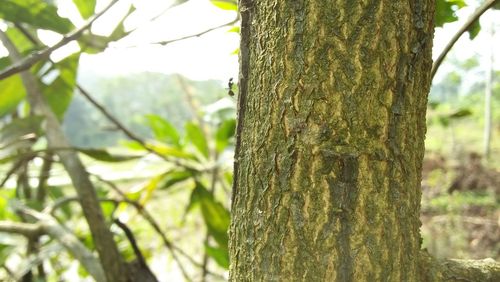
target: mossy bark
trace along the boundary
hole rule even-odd
[[[401,1],[327,1],[323,0],[293,1],[262,0],[241,2],[242,26],[241,65],[238,132],[230,248],[232,281],[419,281],[418,260],[420,249],[419,221],[421,168],[424,149],[426,103],[430,79],[434,0]]]

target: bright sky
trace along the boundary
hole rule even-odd
[[[232,21],[236,16],[235,12],[221,10],[212,5],[209,0],[191,0],[166,12],[153,22],[149,22],[149,19],[156,16],[167,8],[174,1],[156,0],[122,0],[94,24],[92,31],[104,35],[109,34],[113,28],[112,23],[116,23],[118,18],[126,12],[130,3],[134,3],[137,9],[134,13],[125,23],[127,28],[138,28],[134,33],[120,41],[112,44],[105,52],[95,55],[83,55],[80,62],[81,72],[93,72],[99,75],[107,75],[146,71],[166,73],[180,73],[195,80],[216,79],[226,82],[229,77],[237,77],[238,68],[237,63],[237,56],[232,54],[238,46],[239,37],[236,33],[228,32],[229,27],[220,29],[206,34],[202,36],[177,42],[164,46],[149,43],[159,41],[169,40],[192,34],[198,33],[213,27]],[[483,29],[479,35],[474,41],[470,41],[467,35],[463,36],[457,43],[453,53],[464,60],[475,54],[480,54],[483,61],[487,58],[486,54],[492,49],[491,43],[491,35],[484,30],[494,18],[499,18],[500,11],[489,11],[481,20]],[[434,47],[434,59],[476,6],[472,6],[459,10],[461,21],[445,25],[445,27],[436,29]],[[77,26],[83,24],[83,20],[79,18],[77,10],[72,4],[72,0],[57,0],[60,5],[60,14],[70,17]],[[78,46],[74,42],[63,49],[53,54],[54,59],[60,58],[67,55],[69,50],[76,50]],[[61,38],[48,32],[41,32],[40,35],[46,43],[55,43]],[[494,46],[500,46],[500,27],[496,21],[497,31],[494,40]],[[106,5],[110,0],[98,0],[98,12]],[[500,69],[500,59],[496,59],[495,67]]]
[[[102,54],[83,57],[81,63],[82,69],[104,74],[149,71],[167,73],[180,73],[192,79],[200,80],[209,79],[218,79],[225,82],[231,77],[237,77],[238,67],[238,56],[232,54],[239,46],[239,35],[233,32],[228,32],[230,27],[222,28],[199,37],[184,40],[172,43],[166,46],[157,45],[148,43],[174,39],[188,35],[195,34],[231,21],[236,18],[236,13],[231,11],[224,11],[215,7],[207,0],[191,0],[184,4],[171,9],[153,22],[147,22],[151,18],[167,8],[168,1],[156,0],[137,0],[137,13],[126,24],[127,28],[139,27],[134,33],[120,41],[113,44]],[[126,0],[122,0],[121,7],[115,7],[117,12],[122,7],[122,12],[127,10]]]

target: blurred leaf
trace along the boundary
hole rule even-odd
[[[81,15],[84,19],[86,19],[93,15],[95,10],[96,0],[73,0],[74,3],[77,7]]]
[[[435,24],[436,27],[442,27],[446,23],[457,21],[458,20],[455,11],[467,5],[464,0],[436,0]]]
[[[228,249],[209,246],[208,244],[205,244],[205,250],[206,254],[214,259],[217,264],[225,269],[229,269],[229,260]]]
[[[5,263],[6,261],[13,252],[15,249],[15,245],[13,244],[4,244],[2,241],[0,244],[0,265],[5,265]]]
[[[232,137],[233,138],[234,137],[236,125],[236,120],[234,119],[227,119],[229,120],[224,120],[217,130],[216,133],[216,148],[217,152],[222,152],[228,145]]]
[[[464,108],[465,109],[460,109],[453,113],[449,115],[448,114],[448,118],[453,119],[458,119],[466,117],[472,115],[472,111],[470,109]]]
[[[202,155],[208,158],[209,152],[207,141],[201,128],[197,125],[193,123],[186,123],[186,136],[189,141],[195,146]]]
[[[194,176],[192,172],[183,170],[172,170],[167,172],[166,172],[160,182],[159,187],[161,189],[167,189],[171,187],[175,184],[184,181],[193,177]]]
[[[44,96],[51,108],[58,117],[61,120],[72,99],[76,82],[77,70],[80,53],[76,53],[69,56],[55,65],[55,67],[59,73],[56,79],[48,85],[44,85],[42,91]]]
[[[16,214],[12,211],[9,206],[9,202],[10,200],[15,198],[16,197],[15,190],[13,189],[4,189],[0,190],[0,220],[7,220],[11,219],[12,220],[17,218]]]
[[[107,219],[113,218],[113,215],[117,207],[117,206],[115,203],[107,201],[101,201],[100,204],[104,217]]]
[[[0,81],[0,118],[4,117],[5,115],[10,113],[14,111],[21,101],[25,98],[26,94],[25,89],[22,83],[20,76],[11,76],[7,78]]]
[[[429,108],[433,110],[435,110],[441,103],[437,101],[429,101],[428,104]]]
[[[67,33],[73,29],[74,27],[68,19],[60,17],[57,13],[57,7],[54,5],[46,1],[34,0],[2,0],[0,7],[0,18],[13,23],[25,23],[40,29],[45,29],[52,30],[59,33]]]
[[[78,40],[78,42],[83,53],[84,52],[90,54],[95,54],[99,53],[103,51],[107,48],[108,44],[110,41],[109,37],[100,35],[90,34],[86,33],[88,34],[83,34]]]
[[[212,194],[200,183],[196,181],[196,186],[192,193],[190,202],[188,207],[192,206],[192,204],[200,204],[203,217],[209,233],[219,245],[224,248],[227,248],[228,244],[228,235],[227,233],[230,221],[230,216],[229,212],[222,204],[215,200]]]
[[[146,115],[148,122],[149,127],[153,130],[153,133],[156,139],[157,139],[168,144],[174,145],[175,147],[179,148],[181,147],[180,142],[180,136],[176,128],[169,122],[163,118],[157,115]]]
[[[224,176],[225,181],[230,185],[232,185],[233,181],[233,175],[232,171],[226,171],[223,176]]]
[[[16,48],[19,53],[24,54],[28,51],[32,51],[35,47],[33,43],[29,40],[27,39],[25,35],[16,28],[7,28],[6,34],[8,37],[12,42]]]
[[[232,28],[227,31],[229,32],[234,32],[239,34],[240,32],[240,28],[239,26],[236,26],[232,27]]]
[[[157,142],[153,143],[148,143],[147,145],[156,152],[162,155],[169,157],[173,157],[187,159],[195,159],[195,156],[192,154],[184,151],[180,149]]]
[[[56,201],[67,196],[64,194],[65,190],[63,187],[55,186],[51,186],[48,190],[48,194],[51,200]],[[62,211],[63,214],[66,218],[67,219],[71,218],[72,212],[73,212],[71,208],[68,204],[60,206],[57,210],[58,211]]]
[[[445,127],[449,126],[450,120],[448,117],[447,117],[442,116],[438,117],[438,121],[440,125],[441,124],[444,128]]]
[[[126,15],[123,17],[109,37],[110,41],[116,41],[124,37],[130,33],[125,31],[124,23],[125,21],[136,9],[134,5],[130,5],[130,7]]]
[[[128,35],[131,31],[125,31],[124,22],[131,13],[135,11],[135,6],[131,5],[128,12],[120,21],[116,26],[112,33],[108,36],[104,36],[92,34],[84,34],[79,38],[78,42],[82,51],[89,54],[94,54],[99,53],[105,50],[110,42],[117,41],[122,38]]]
[[[139,204],[144,205],[148,202],[152,195],[152,194],[158,187],[159,182],[162,180],[163,174],[159,174],[149,179],[143,186],[139,187],[136,191],[140,191],[140,195]]]
[[[0,130],[0,158],[4,158],[12,153],[17,153],[17,150],[21,148],[28,148],[32,146],[34,142],[33,142],[39,135],[40,137],[42,131],[41,126],[43,119],[41,116],[28,116],[30,117],[15,119],[13,120],[2,128]]]
[[[121,140],[120,139],[119,144],[129,149],[139,151],[144,151],[146,150],[139,142],[131,140]]]
[[[230,10],[237,11],[238,8],[236,0],[218,0],[220,1],[215,0],[211,0],[210,2],[217,7],[224,10]]]
[[[138,156],[134,156],[114,155],[110,154],[107,150],[103,149],[95,149],[77,148],[78,151],[96,160],[106,162],[119,162],[126,161],[139,158]]]
[[[477,20],[470,26],[471,27],[467,30],[469,34],[469,38],[472,40],[478,35],[481,29],[481,26],[479,20]]]

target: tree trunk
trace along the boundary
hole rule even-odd
[[[231,281],[419,281],[420,225],[419,217],[421,168],[424,148],[426,103],[430,80],[434,0],[400,1],[387,0],[373,1],[327,1],[321,0],[299,1],[244,1],[240,5],[242,17],[242,34],[239,109],[230,249]]]

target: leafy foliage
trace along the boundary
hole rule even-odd
[[[57,13],[57,7],[47,1],[33,0],[3,0],[0,6],[0,18],[13,23],[22,23],[27,24],[35,28],[52,30],[59,33],[67,33],[73,29],[74,27],[68,19],[60,17]]]
[[[237,1],[235,0],[211,0],[210,2],[217,7],[224,10],[231,10],[236,11],[238,7],[237,6]]]
[[[458,20],[458,16],[456,14],[457,10],[466,6],[465,0],[438,0],[436,1],[435,24],[436,27],[442,27],[446,23],[454,22]]]

